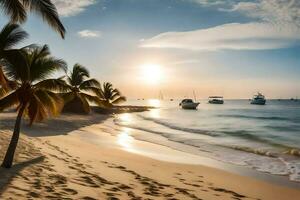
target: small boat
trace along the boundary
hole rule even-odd
[[[224,102],[223,97],[219,96],[210,96],[209,99],[208,103],[213,104],[224,104]]]
[[[191,99],[183,99],[179,105],[179,107],[180,105],[182,109],[197,109],[198,105],[200,104],[199,102],[195,102]]]
[[[251,104],[260,105],[265,105],[266,103],[266,101],[265,96],[258,92],[256,95],[254,95],[251,101]]]

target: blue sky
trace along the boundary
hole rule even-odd
[[[299,1],[261,0],[250,1],[227,0],[90,0],[54,0],[67,31],[66,40],[62,39],[36,16],[31,16],[23,28],[30,33],[30,38],[25,44],[34,43],[49,44],[54,55],[65,59],[71,67],[74,63],[78,62],[87,67],[93,76],[101,81],[110,81],[123,91],[126,96],[135,98],[142,97],[151,98],[156,97],[161,89],[166,96],[174,98],[192,94],[192,90],[195,90],[202,99],[210,95],[223,95],[228,98],[250,98],[254,92],[259,91],[264,93],[270,98],[287,98],[293,96],[300,96],[300,17],[300,5]],[[141,66],[149,66],[158,65],[161,71],[161,77],[156,84],[150,84],[141,78]]]

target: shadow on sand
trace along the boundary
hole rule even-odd
[[[31,137],[41,137],[50,136],[67,135],[68,133],[81,128],[95,124],[101,123],[110,117],[112,115],[106,115],[98,114],[92,113],[94,114],[86,115],[63,114],[59,117],[54,119],[49,119],[42,123],[37,123],[29,127],[27,119],[23,120],[21,131],[24,134]],[[15,121],[15,116],[10,113],[3,113],[0,120],[0,129],[2,130],[6,129],[9,130],[13,130],[14,125]],[[6,114],[8,116],[3,116]]]
[[[12,168],[8,169],[2,168],[0,166],[0,194],[4,192],[9,184],[13,179],[14,177],[18,176],[20,171],[21,171],[25,168],[33,164],[35,164],[39,163],[43,161],[45,157],[43,156],[39,156],[39,157],[26,161],[15,164]]]

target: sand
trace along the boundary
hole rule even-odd
[[[181,199],[218,199],[222,200],[231,199],[261,199],[280,200],[287,199],[291,200],[300,198],[300,191],[295,189],[280,186],[251,178],[230,173],[217,169],[200,165],[191,165],[166,162],[135,154],[107,145],[94,145],[83,140],[78,131],[84,132],[95,124],[101,123],[110,116],[94,114],[88,116],[64,115],[57,119],[30,127],[24,124],[22,128],[22,134],[16,155],[15,164],[12,169],[0,169],[0,199],[81,199],[85,200],[100,199],[166,199],[170,200]],[[1,113],[0,118],[0,158],[2,159],[10,137],[15,115],[11,113]]]

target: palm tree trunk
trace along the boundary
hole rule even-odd
[[[11,168],[11,165],[12,167],[15,151],[18,143],[20,132],[21,121],[25,108],[26,108],[26,104],[22,104],[20,109],[18,113],[18,115],[16,119],[14,130],[10,143],[8,148],[4,159],[2,163],[1,167],[6,168]]]

